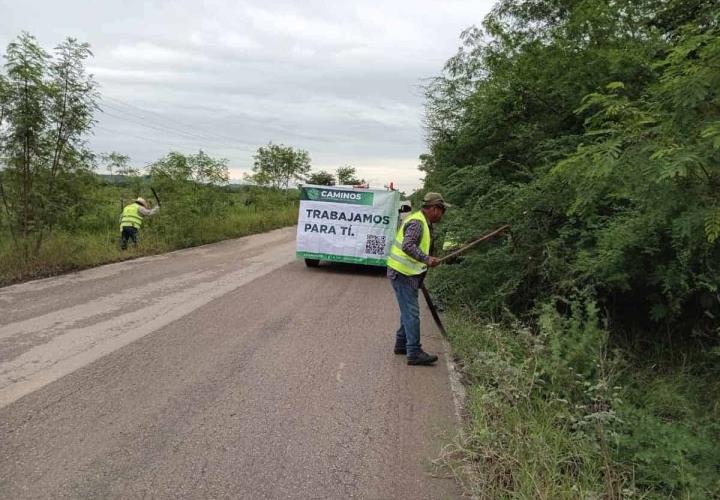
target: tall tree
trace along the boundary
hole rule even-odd
[[[6,53],[7,86],[6,101],[3,114],[4,122],[1,129],[3,136],[2,145],[5,158],[5,171],[2,179],[4,184],[3,188],[4,202],[11,223],[24,241],[32,231],[36,224],[36,207],[40,202],[33,189],[33,184],[46,156],[47,148],[43,135],[46,125],[46,115],[49,91],[45,79],[48,69],[49,54],[40,47],[34,38],[27,33],[23,33],[14,41],[9,44]]]
[[[225,184],[229,181],[227,159],[213,158],[200,149],[197,154],[188,155],[178,152],[171,152],[149,166],[150,181],[163,198],[163,203],[167,208],[161,216],[170,219],[172,228],[166,231],[174,231],[177,238],[183,239],[187,238],[187,225],[195,223],[199,217],[223,213],[223,208],[228,201],[226,193],[216,188]]]
[[[513,246],[481,248],[478,257],[439,271],[434,275],[458,282],[443,287],[451,294],[462,289],[457,299],[493,313],[508,309],[525,315],[550,296],[568,297],[588,287],[615,324],[625,326],[653,320],[665,322],[668,330],[686,333],[693,328],[707,329],[711,319],[720,316],[720,302],[710,297],[719,286],[717,263],[720,250],[720,212],[718,200],[718,85],[717,2],[694,2],[688,11],[682,2],[654,0],[609,2],[580,1],[502,0],[485,20],[482,30],[473,27],[462,34],[463,46],[427,89],[427,128],[430,151],[421,158],[426,190],[439,190],[464,209],[462,218],[449,214],[446,226],[462,239],[509,221],[514,231]],[[679,8],[684,12],[682,26],[668,21]]]
[[[303,180],[311,169],[309,152],[302,150],[296,150],[289,146],[277,145],[271,142],[266,146],[259,147],[254,157],[253,174],[248,177],[253,182],[260,185],[267,185],[277,188],[288,188],[291,182]]]
[[[69,38],[55,48],[54,57],[50,56],[31,35],[24,33],[8,45],[6,56],[6,88],[0,126],[0,154],[5,157],[2,192],[6,211],[12,225],[16,228],[26,255],[32,238],[35,253],[39,250],[45,232],[51,230],[62,215],[81,202],[82,192],[77,190],[79,183],[71,182],[74,176],[84,174],[93,168],[94,158],[86,146],[84,137],[92,127],[97,98],[96,83],[84,70],[85,60],[92,55],[88,45]]]
[[[198,154],[189,156],[189,161],[194,181],[201,184],[223,185],[228,183],[229,179],[228,160],[224,159],[213,158],[206,154],[203,150],[199,150]]]
[[[349,165],[342,166],[344,167],[339,167],[336,171],[337,178],[338,180],[338,184],[347,185],[357,185],[364,184],[366,180],[358,178],[356,168]]]
[[[127,169],[129,168],[130,157],[126,155],[114,151],[109,153],[103,153],[101,156],[102,165],[110,174],[111,182],[113,177],[113,171],[119,175]]]
[[[170,152],[163,158],[150,165],[150,175],[158,179],[168,179],[174,182],[184,182],[198,184],[209,184],[222,185],[228,183],[229,175],[226,159],[220,159],[212,158],[200,149],[196,155],[187,155],[177,152]]]
[[[330,172],[322,170],[317,172],[313,172],[307,177],[307,181],[309,184],[320,185],[326,185],[330,186],[335,185],[335,176]]]

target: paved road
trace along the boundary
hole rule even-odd
[[[335,266],[309,269],[294,259],[294,229],[287,229],[154,257],[113,264],[78,273],[0,289],[0,498],[393,498],[456,498],[459,491],[452,480],[433,476],[430,463],[457,423],[442,341],[426,315],[424,325],[424,346],[442,357],[436,367],[409,367],[391,352],[393,327],[397,313],[391,288],[381,274]]]

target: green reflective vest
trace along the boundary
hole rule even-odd
[[[136,203],[133,203],[126,206],[123,210],[121,218],[120,225],[121,229],[128,226],[140,229],[143,220],[139,210],[140,205]]]
[[[424,215],[420,210],[407,217],[397,232],[387,260],[387,266],[404,275],[411,276],[421,274],[427,270],[427,265],[413,258],[402,250],[405,226],[409,221],[418,220],[421,222],[423,229],[420,241],[419,246],[423,253],[429,255],[431,241],[431,237],[429,225]]]

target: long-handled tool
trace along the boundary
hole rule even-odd
[[[156,191],[155,190],[153,187],[150,187],[151,190],[157,202],[158,206],[161,206],[161,203]]]
[[[510,228],[509,225],[505,225],[485,235],[440,259],[439,260],[441,263],[466,251],[479,243],[488,239]],[[421,286],[422,291],[429,309],[434,320],[443,335],[448,336],[438,312],[432,300],[428,291],[423,283]]]
[[[438,312],[433,302],[427,289],[423,283],[420,287],[423,293],[426,302],[433,318],[436,324],[443,335],[443,336],[447,337],[447,333],[442,322]]]
[[[509,225],[504,225],[499,228],[477,239],[455,251],[439,259],[441,263],[464,252],[473,247],[479,243],[488,239],[508,229],[509,229]]]

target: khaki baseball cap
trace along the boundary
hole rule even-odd
[[[445,201],[440,193],[430,192],[425,195],[423,202],[423,206],[427,207],[434,206],[439,206],[443,208],[449,208],[453,206],[446,202]]]

